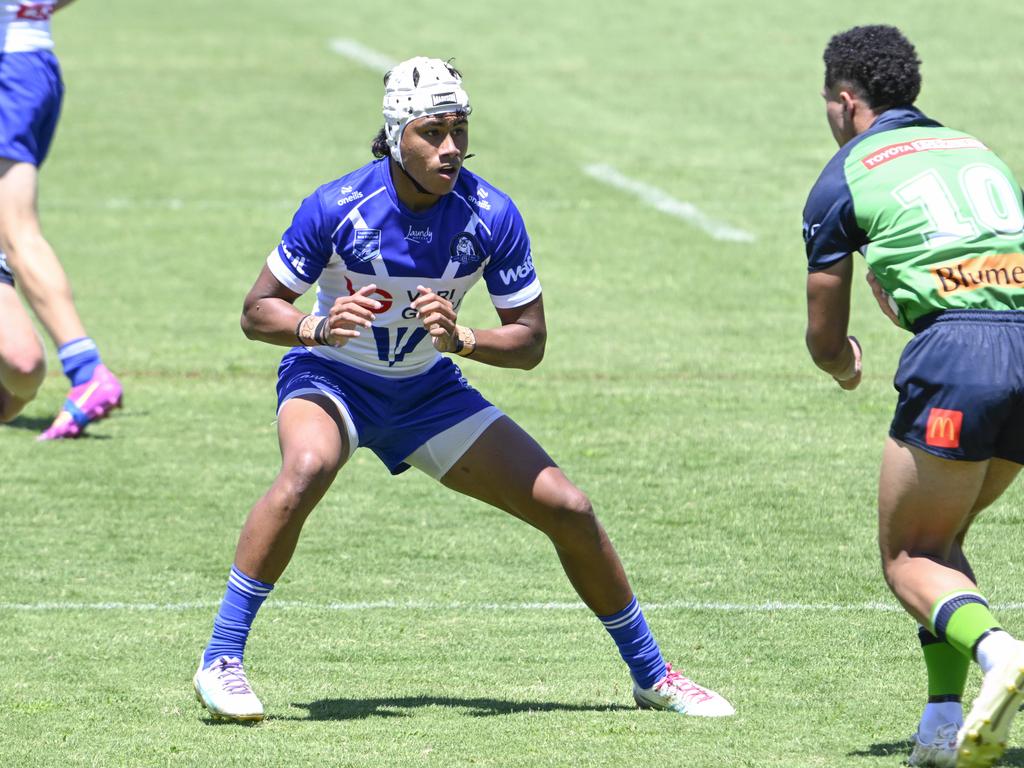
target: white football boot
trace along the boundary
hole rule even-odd
[[[639,708],[648,709],[666,710],[692,716],[709,717],[731,716],[736,713],[731,704],[716,692],[703,688],[675,670],[668,663],[667,674],[650,688],[640,688],[634,681],[633,696]]]
[[[948,723],[938,728],[933,738],[929,741],[922,741],[918,732],[912,738],[914,746],[908,760],[908,765],[917,768],[956,768],[956,747],[957,735],[960,723]]]
[[[1024,698],[1024,645],[1017,642],[1017,646],[1004,662],[992,668],[984,676],[981,689],[958,734],[956,768],[987,768],[995,763],[1006,749],[1009,730],[1013,719]]]
[[[226,719],[245,722],[262,720],[264,716],[263,705],[253,691],[248,681],[241,661],[235,657],[220,656],[204,669],[201,657],[199,667],[194,676],[193,681],[196,697],[215,719]]]

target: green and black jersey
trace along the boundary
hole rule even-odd
[[[908,328],[920,317],[946,309],[1024,309],[1024,214],[1020,187],[1010,170],[990,148],[972,136],[940,125],[911,107],[884,111],[870,129],[841,148],[824,169],[809,196],[804,212],[804,235],[810,272],[825,269],[858,249],[884,289],[893,297],[902,324]]]

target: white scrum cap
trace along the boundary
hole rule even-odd
[[[410,122],[423,116],[457,112],[471,113],[471,107],[468,95],[462,86],[462,79],[448,63],[437,58],[415,57],[399,63],[384,76],[385,89],[383,103],[386,139],[392,156],[403,167],[400,145],[405,128]]]

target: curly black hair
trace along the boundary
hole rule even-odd
[[[390,155],[390,148],[387,142],[385,127],[381,127],[379,131],[372,141],[371,147],[371,151],[374,158],[382,158]]]
[[[917,98],[921,86],[920,63],[914,46],[896,27],[885,25],[866,25],[853,28],[835,35],[831,38],[824,52],[825,72],[825,86],[830,89],[837,83],[847,83],[855,87],[875,112],[895,107],[911,105]]]

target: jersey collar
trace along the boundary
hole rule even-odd
[[[422,221],[434,218],[447,205],[450,194],[443,195],[435,205],[422,212],[414,212],[404,205],[401,201],[394,186],[387,157],[377,160],[381,180],[393,205],[402,216],[413,220]]]
[[[855,144],[868,137],[886,131],[900,128],[913,127],[943,127],[940,123],[928,117],[914,106],[892,108],[885,111],[878,116],[868,130],[853,139],[849,144]]]

